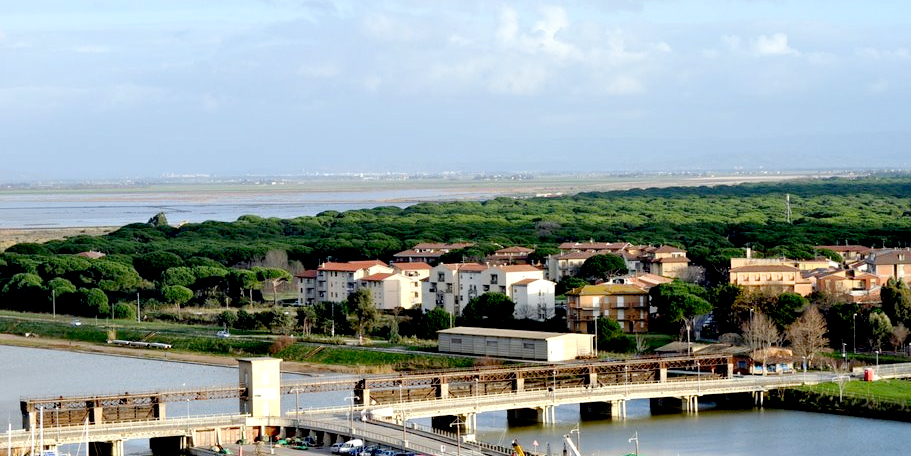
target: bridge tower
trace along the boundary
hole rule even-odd
[[[250,413],[252,417],[276,417],[281,416],[280,399],[280,365],[282,359],[266,357],[259,357],[255,358],[238,358],[239,368],[239,383],[247,388],[240,396],[240,413]]]

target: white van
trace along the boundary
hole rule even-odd
[[[356,449],[362,448],[364,445],[363,439],[353,439],[345,442],[339,449],[339,454],[343,454],[341,455],[352,453]]]

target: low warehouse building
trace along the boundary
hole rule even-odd
[[[506,358],[529,359],[552,362],[563,361],[592,356],[594,352],[594,336],[588,334],[543,332],[470,327],[457,327],[439,331],[439,351],[443,353],[454,353]]]

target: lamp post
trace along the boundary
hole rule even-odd
[[[52,315],[53,319],[56,319],[56,294],[55,292],[56,290],[52,288],[51,290],[52,298]]]
[[[332,320],[331,327],[331,336],[334,337],[335,335],[335,321],[334,306],[334,302],[332,302],[331,305],[331,316]]]
[[[635,442],[635,446],[636,450],[635,451],[635,455],[638,456],[639,454],[639,446],[638,431],[636,431],[634,437],[630,438],[628,442]]]
[[[354,435],[353,416],[353,411],[354,401],[357,396],[348,396],[343,399],[347,401],[350,400],[350,404],[348,416],[349,431],[353,439]]]
[[[571,436],[574,432],[577,436],[576,446],[580,455],[582,455],[581,442],[581,437],[579,424],[577,423],[576,427],[570,430],[570,434]]]
[[[461,452],[461,433],[460,435],[461,425],[465,423],[457,416],[454,422],[450,423],[450,427],[456,426],[457,440],[457,456],[460,456]]]
[[[404,408],[403,397],[403,381],[400,381],[399,386],[399,393],[400,409],[402,425],[402,445],[404,450],[407,444],[406,425],[406,417]]]
[[[876,350],[875,352],[876,356],[876,364],[877,370],[879,365],[878,356],[880,352],[880,350]]]
[[[856,318],[857,314],[855,312],[852,317],[853,325],[852,332],[853,330],[853,353],[855,354],[857,353],[856,348]]]

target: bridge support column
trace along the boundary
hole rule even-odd
[[[444,382],[441,382],[441,383],[437,385],[437,398],[442,399],[450,398],[449,397],[449,384]]]
[[[667,380],[667,369],[666,367],[662,367],[658,369],[658,381],[661,382],[666,382]]]
[[[544,407],[529,408],[511,409],[507,410],[507,420],[509,424],[534,423],[547,423],[549,418],[549,410],[550,406],[542,406]]]
[[[597,387],[598,383],[598,374],[596,373],[589,373],[586,378],[586,385],[592,387]]]
[[[684,412],[698,414],[698,396],[686,396],[681,398],[682,402],[682,408]]]
[[[513,392],[520,392],[524,391],[524,378],[519,377],[514,380],[513,387]]]
[[[761,408],[763,407],[764,399],[764,392],[762,391],[758,391],[753,393],[754,398],[754,402],[757,407]]]
[[[607,417],[618,418],[626,418],[626,409],[625,400],[617,400],[609,402],[598,402],[580,403],[580,417],[583,419],[603,419]]]
[[[464,415],[446,415],[436,416],[431,418],[431,424],[433,428],[449,432],[455,432],[455,426],[459,426],[459,432],[468,439],[474,434],[477,427],[477,413],[469,413]]]
[[[734,376],[734,364],[732,363],[727,363],[727,368],[726,377],[731,380]]]
[[[109,442],[91,442],[89,446],[89,456],[124,456],[123,440],[117,440]]]
[[[186,448],[186,439],[182,436],[171,436],[167,437],[149,438],[149,447],[153,454],[170,455],[177,454]]]
[[[239,382],[247,388],[240,398],[240,413],[249,413],[254,417],[276,417],[281,416],[280,397],[280,367],[281,359],[265,357],[259,358],[238,358]]]

